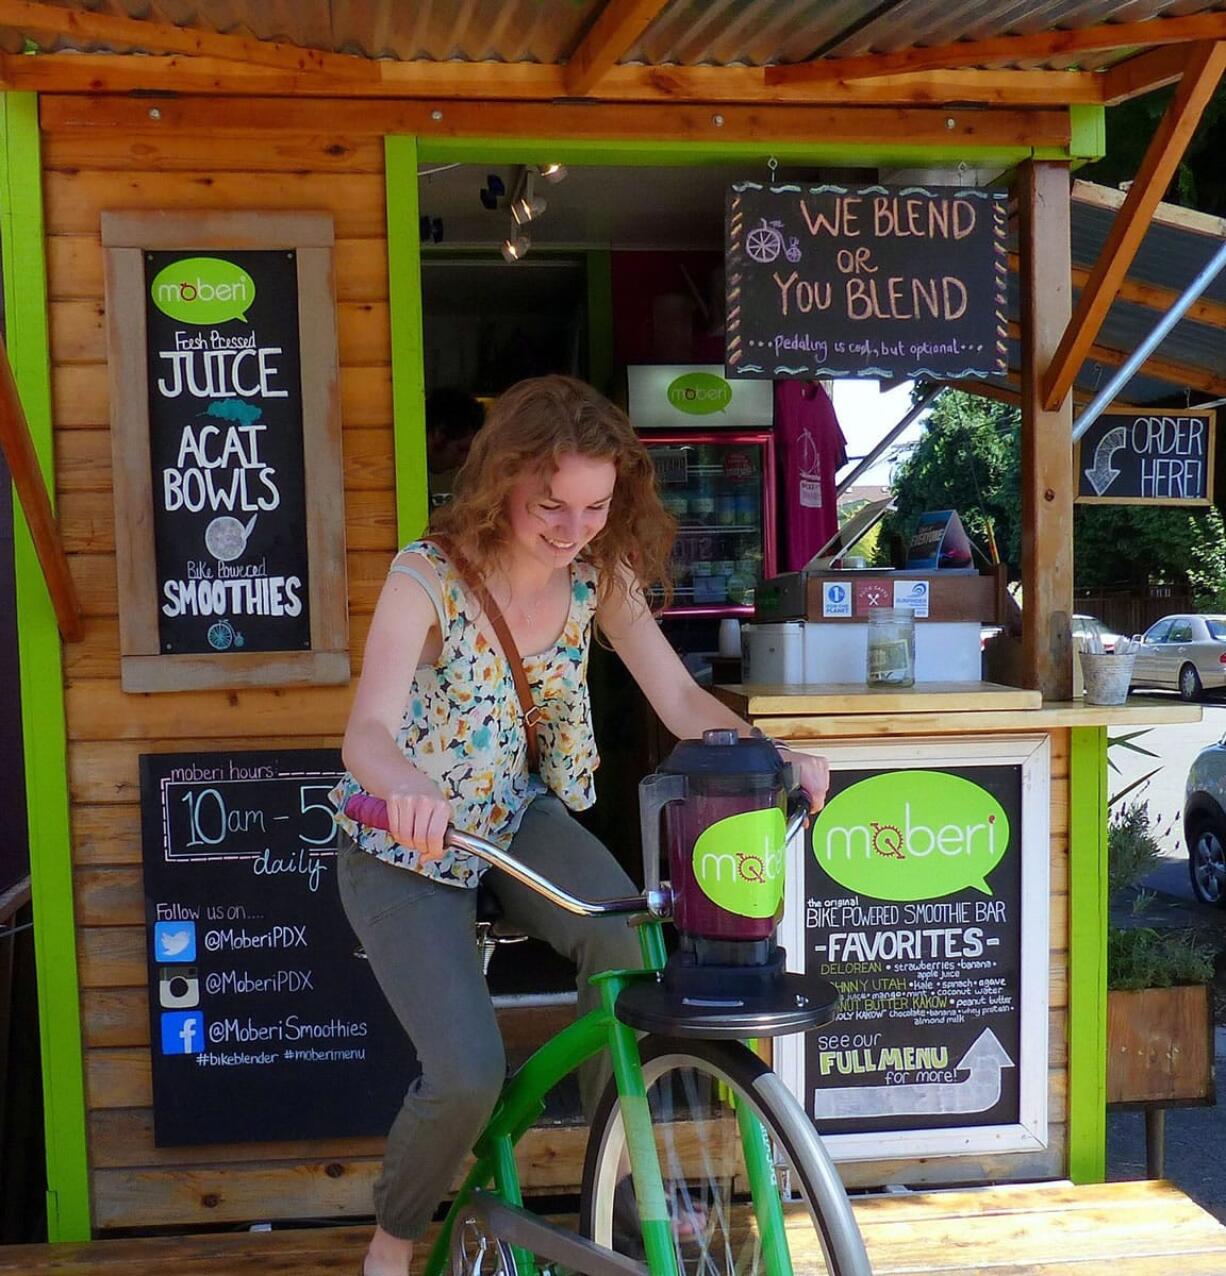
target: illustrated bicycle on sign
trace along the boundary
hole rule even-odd
[[[753,260],[762,264],[768,264],[776,260],[781,253],[790,264],[800,261],[801,253],[798,237],[790,236],[786,240],[782,232],[783,222],[777,219],[769,221],[765,218],[761,218],[758,226],[750,229],[746,236],[745,245],[748,256]]]

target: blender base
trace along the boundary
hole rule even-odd
[[[812,1030],[834,1021],[840,997],[836,987],[823,979],[781,972],[766,990],[747,988],[742,994],[725,989],[720,995],[700,995],[667,987],[663,976],[637,981],[626,987],[618,997],[615,1012],[619,1021],[639,1030],[674,1036],[717,1040],[780,1036]]]

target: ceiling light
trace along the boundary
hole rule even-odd
[[[522,225],[530,222],[544,213],[548,204],[543,197],[525,193],[513,202],[511,209],[512,215],[517,225]]]
[[[507,239],[501,247],[502,256],[506,262],[511,263],[518,261],[526,254],[531,245],[530,237],[524,233]]]
[[[558,163],[552,163],[550,164],[542,165],[539,170],[542,177],[551,183],[555,184],[562,181],[567,175],[568,170],[565,165]]]

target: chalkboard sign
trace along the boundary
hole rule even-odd
[[[311,647],[296,253],[292,250],[256,252],[149,252],[145,254],[150,449],[152,466],[159,640],[162,652],[286,651]]]
[[[105,249],[122,683],[126,691],[160,691],[267,684],[348,681],[344,524],[331,223],[327,214],[182,214],[106,213],[102,226]]]
[[[159,1146],[383,1135],[387,1130],[417,1069],[414,1054],[370,972],[340,904],[335,874],[337,835],[327,794],[344,768],[335,750],[142,755],[140,769],[155,1142]]]
[[[1214,410],[1136,409],[1110,409],[1092,423],[1076,445],[1077,502],[1087,504],[1207,505],[1212,503],[1216,418]]]
[[[810,1117],[837,1155],[928,1155],[947,1151],[1035,1149],[1045,1138],[1047,1031],[1046,776],[1046,743],[990,742],[981,746],[961,743],[877,749],[877,758],[833,748],[831,790],[797,866],[798,896],[788,946],[807,974],[836,983],[842,998],[838,1020],[791,1047],[790,1075]]]
[[[743,182],[732,185],[726,200],[726,376],[765,379],[929,377],[939,379],[979,377],[1007,371],[1007,196],[1001,190],[772,185]]]

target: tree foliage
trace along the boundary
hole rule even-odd
[[[897,510],[886,533],[898,533],[908,542],[919,515],[926,510],[956,508],[970,536],[980,548],[986,548],[989,519],[994,528],[1000,556],[1015,577],[1021,569],[1021,527],[1019,454],[1020,414],[1010,406],[959,391],[946,390],[927,417],[920,439],[894,470],[893,479]],[[1226,611],[1226,525],[1218,508],[1194,512],[1176,507],[1095,505],[1074,507],[1074,574],[1076,587],[1143,586],[1152,583],[1189,583],[1199,608]]]
[[[927,510],[957,509],[970,538],[981,549],[986,549],[990,522],[1003,560],[1015,567],[1020,563],[1020,516],[1017,441],[1021,416],[1014,407],[959,391],[946,390],[926,416],[921,438],[895,469],[892,482],[897,508],[888,525],[885,539],[896,533],[909,542],[919,515]]]

